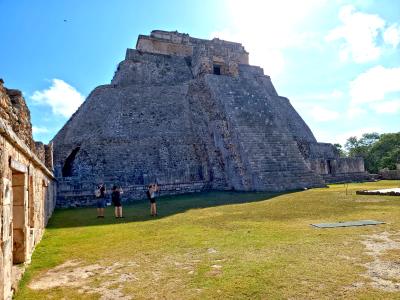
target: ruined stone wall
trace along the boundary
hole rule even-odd
[[[42,237],[44,229],[55,207],[56,191],[52,174],[36,156],[23,141],[21,141],[6,122],[0,118],[0,244],[0,299],[11,299],[12,293],[12,269],[13,263],[29,262],[30,258],[35,247]]]
[[[142,36],[138,41],[136,49],[140,51],[153,53],[157,54],[161,54],[181,56],[185,57],[186,56],[191,56],[193,52],[193,47],[190,45],[177,43],[161,40],[151,38]]]
[[[114,85],[120,86],[139,85],[145,85],[149,86],[154,85],[167,85],[184,82],[188,81],[193,78],[190,68],[188,66],[188,62],[184,58],[175,56],[157,55],[145,53],[142,53],[136,50],[128,49],[126,55],[126,59],[119,64],[114,77],[111,82]]]
[[[369,175],[365,170],[363,158],[344,158],[336,157],[331,159],[323,158],[311,158],[306,160],[311,170],[318,174],[322,176],[327,183],[343,182],[356,181],[363,181],[371,179]]]
[[[339,153],[333,145],[328,143],[319,143],[315,141],[317,140],[311,141],[307,141],[308,138],[300,137],[295,130],[295,135],[297,142],[298,147],[302,154],[305,159],[316,159],[320,158],[329,159],[335,159],[339,157]]]
[[[221,75],[238,76],[239,74],[239,65],[243,64],[248,65],[248,54],[240,44],[227,42],[218,39],[214,39],[204,43],[200,43],[194,47],[192,59],[192,68],[194,76],[199,76],[205,74],[212,74],[215,66],[219,66]]]
[[[217,38],[210,40],[205,40],[193,38],[186,34],[156,30],[151,32],[150,36],[140,35],[135,48],[140,52],[169,55],[184,57],[189,58],[192,68],[192,73],[196,76],[200,76],[208,73],[213,73],[213,67],[218,66],[222,75],[238,76],[239,68],[239,64],[249,64],[249,56],[241,44],[221,40]]]
[[[0,78],[0,117],[13,131],[16,135],[29,149],[33,151],[42,162],[51,170],[53,169],[49,159],[46,163],[46,157],[52,157],[52,151],[51,147],[40,142],[34,142],[32,135],[32,127],[31,123],[30,112],[27,106],[21,91],[14,89],[9,89],[3,86],[4,81]]]
[[[371,179],[369,175],[365,170],[363,158],[341,158],[338,151],[332,144],[326,143],[311,142],[303,138],[297,139],[297,145],[307,164],[312,171],[322,176],[327,183],[351,181],[363,181]]]
[[[45,160],[46,153],[45,146],[42,142],[35,142],[35,152],[40,161],[44,162]]]
[[[30,113],[22,94],[19,90],[12,89],[8,89],[3,86],[3,82],[0,78],[0,118],[4,120],[13,130],[16,134],[31,150],[35,151],[35,145],[32,136],[32,127],[30,119]]]
[[[379,170],[379,174],[382,179],[391,180],[399,180],[400,178],[400,164],[396,164],[396,170],[390,170],[387,168],[381,169],[383,170]]]
[[[189,44],[193,38],[191,38],[188,34],[180,33],[176,31],[153,30],[150,34],[151,39],[152,38],[159,39],[172,42],[174,43],[185,44]],[[139,41],[140,39],[141,35],[140,37],[139,35]]]

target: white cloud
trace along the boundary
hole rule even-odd
[[[211,34],[211,38],[216,37],[226,40],[234,41],[242,43],[250,54],[250,63],[264,68],[266,74],[277,76],[282,72],[286,64],[284,55],[282,51],[287,48],[303,45],[310,45],[306,41],[310,40],[310,34],[301,29],[301,25],[327,1],[325,0],[307,0],[301,1],[283,0],[279,1],[271,0],[249,0],[245,1],[239,0],[226,0],[225,3],[227,13],[227,17],[230,21],[228,27]]]
[[[396,92],[400,92],[400,68],[386,68],[382,66],[378,66],[371,68],[357,77],[357,78],[350,83],[350,92],[351,100],[352,104],[362,104],[383,101],[388,94]]]
[[[294,95],[292,98],[296,101],[335,101],[343,99],[344,95],[343,91],[337,90],[333,90],[332,92],[322,93],[311,94],[299,95],[301,96]]]
[[[76,89],[67,83],[62,80],[58,79],[53,79],[52,84],[49,88],[41,91],[35,91],[31,97],[32,100],[38,104],[51,106],[52,112],[56,115],[61,115],[67,118],[71,116],[74,113],[84,100],[84,96],[79,93]]]
[[[400,109],[399,99],[390,99],[392,94],[400,92],[400,68],[386,68],[382,66],[377,66],[369,69],[350,82],[350,99],[349,108],[346,115],[351,119],[366,114],[366,108],[371,109],[377,113],[387,113],[396,114]]]
[[[32,130],[33,134],[35,134],[48,133],[49,131],[49,129],[45,127],[42,127],[32,126]]]
[[[379,102],[377,103],[373,103],[370,105],[372,109],[381,114],[387,113],[388,114],[395,114],[399,112],[400,112],[400,100],[392,100],[390,101]]]
[[[344,61],[349,59],[351,57],[355,62],[360,63],[371,61],[380,57],[381,53],[381,48],[377,45],[376,40],[377,36],[385,28],[385,21],[377,15],[356,12],[354,7],[350,5],[346,5],[341,8],[339,15],[342,25],[330,31],[326,38],[327,41],[345,40],[340,46],[341,48],[339,53],[340,59]]]
[[[340,114],[338,112],[324,108],[320,106],[315,106],[311,109],[310,113],[314,120],[318,122],[324,122],[336,120],[340,117]]]
[[[385,43],[389,44],[390,45],[394,48],[396,48],[400,43],[400,25],[396,24],[393,24],[385,30],[383,36]]]
[[[351,104],[346,114],[348,119],[353,119],[367,114],[368,112],[366,110],[355,105],[353,105]]]

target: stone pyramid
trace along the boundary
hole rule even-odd
[[[164,195],[213,189],[247,191],[280,191],[324,186],[326,181],[323,175],[327,168],[332,167],[337,154],[331,144],[318,143],[309,128],[292,106],[288,99],[278,95],[270,79],[260,67],[248,65],[248,54],[241,44],[216,39],[210,40],[197,39],[177,32],[153,31],[150,36],[140,35],[135,49],[127,49],[125,60],[120,63],[110,84],[95,88],[78,110],[54,138],[54,152],[55,172],[59,182],[59,206],[91,204],[95,184],[103,180],[109,187],[113,184],[121,185],[129,199],[145,198],[145,186],[152,182],[158,182]],[[357,171],[364,172],[363,167],[357,165]]]

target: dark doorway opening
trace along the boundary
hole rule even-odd
[[[67,158],[62,169],[62,176],[65,177],[71,177],[73,172],[73,166],[76,156],[80,149],[80,147],[76,147]]]
[[[27,188],[26,175],[23,173],[12,171],[12,198],[13,208],[12,216],[13,248],[13,264],[19,264],[25,262],[27,258],[28,231],[27,208],[27,193],[25,193]]]
[[[332,167],[331,160],[327,160],[328,174],[332,174]]]
[[[221,66],[219,65],[214,65],[213,68],[213,74],[217,75],[221,75]]]

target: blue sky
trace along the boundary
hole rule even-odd
[[[117,65],[124,57],[126,48],[134,48],[138,34],[149,34],[152,29],[176,30],[201,38],[219,37],[224,39],[241,42],[250,53],[250,63],[263,67],[265,74],[270,75],[279,94],[288,98],[310,127],[319,141],[343,143],[347,137],[373,131],[381,132],[400,132],[400,2],[395,0],[363,1],[325,0],[281,1],[255,0],[150,1],[116,0],[112,1],[76,0],[63,1],[39,0],[0,0],[2,34],[0,52],[0,77],[4,79],[6,87],[22,90],[31,112],[35,140],[48,142],[65,123],[74,111],[96,86],[110,83]]]

